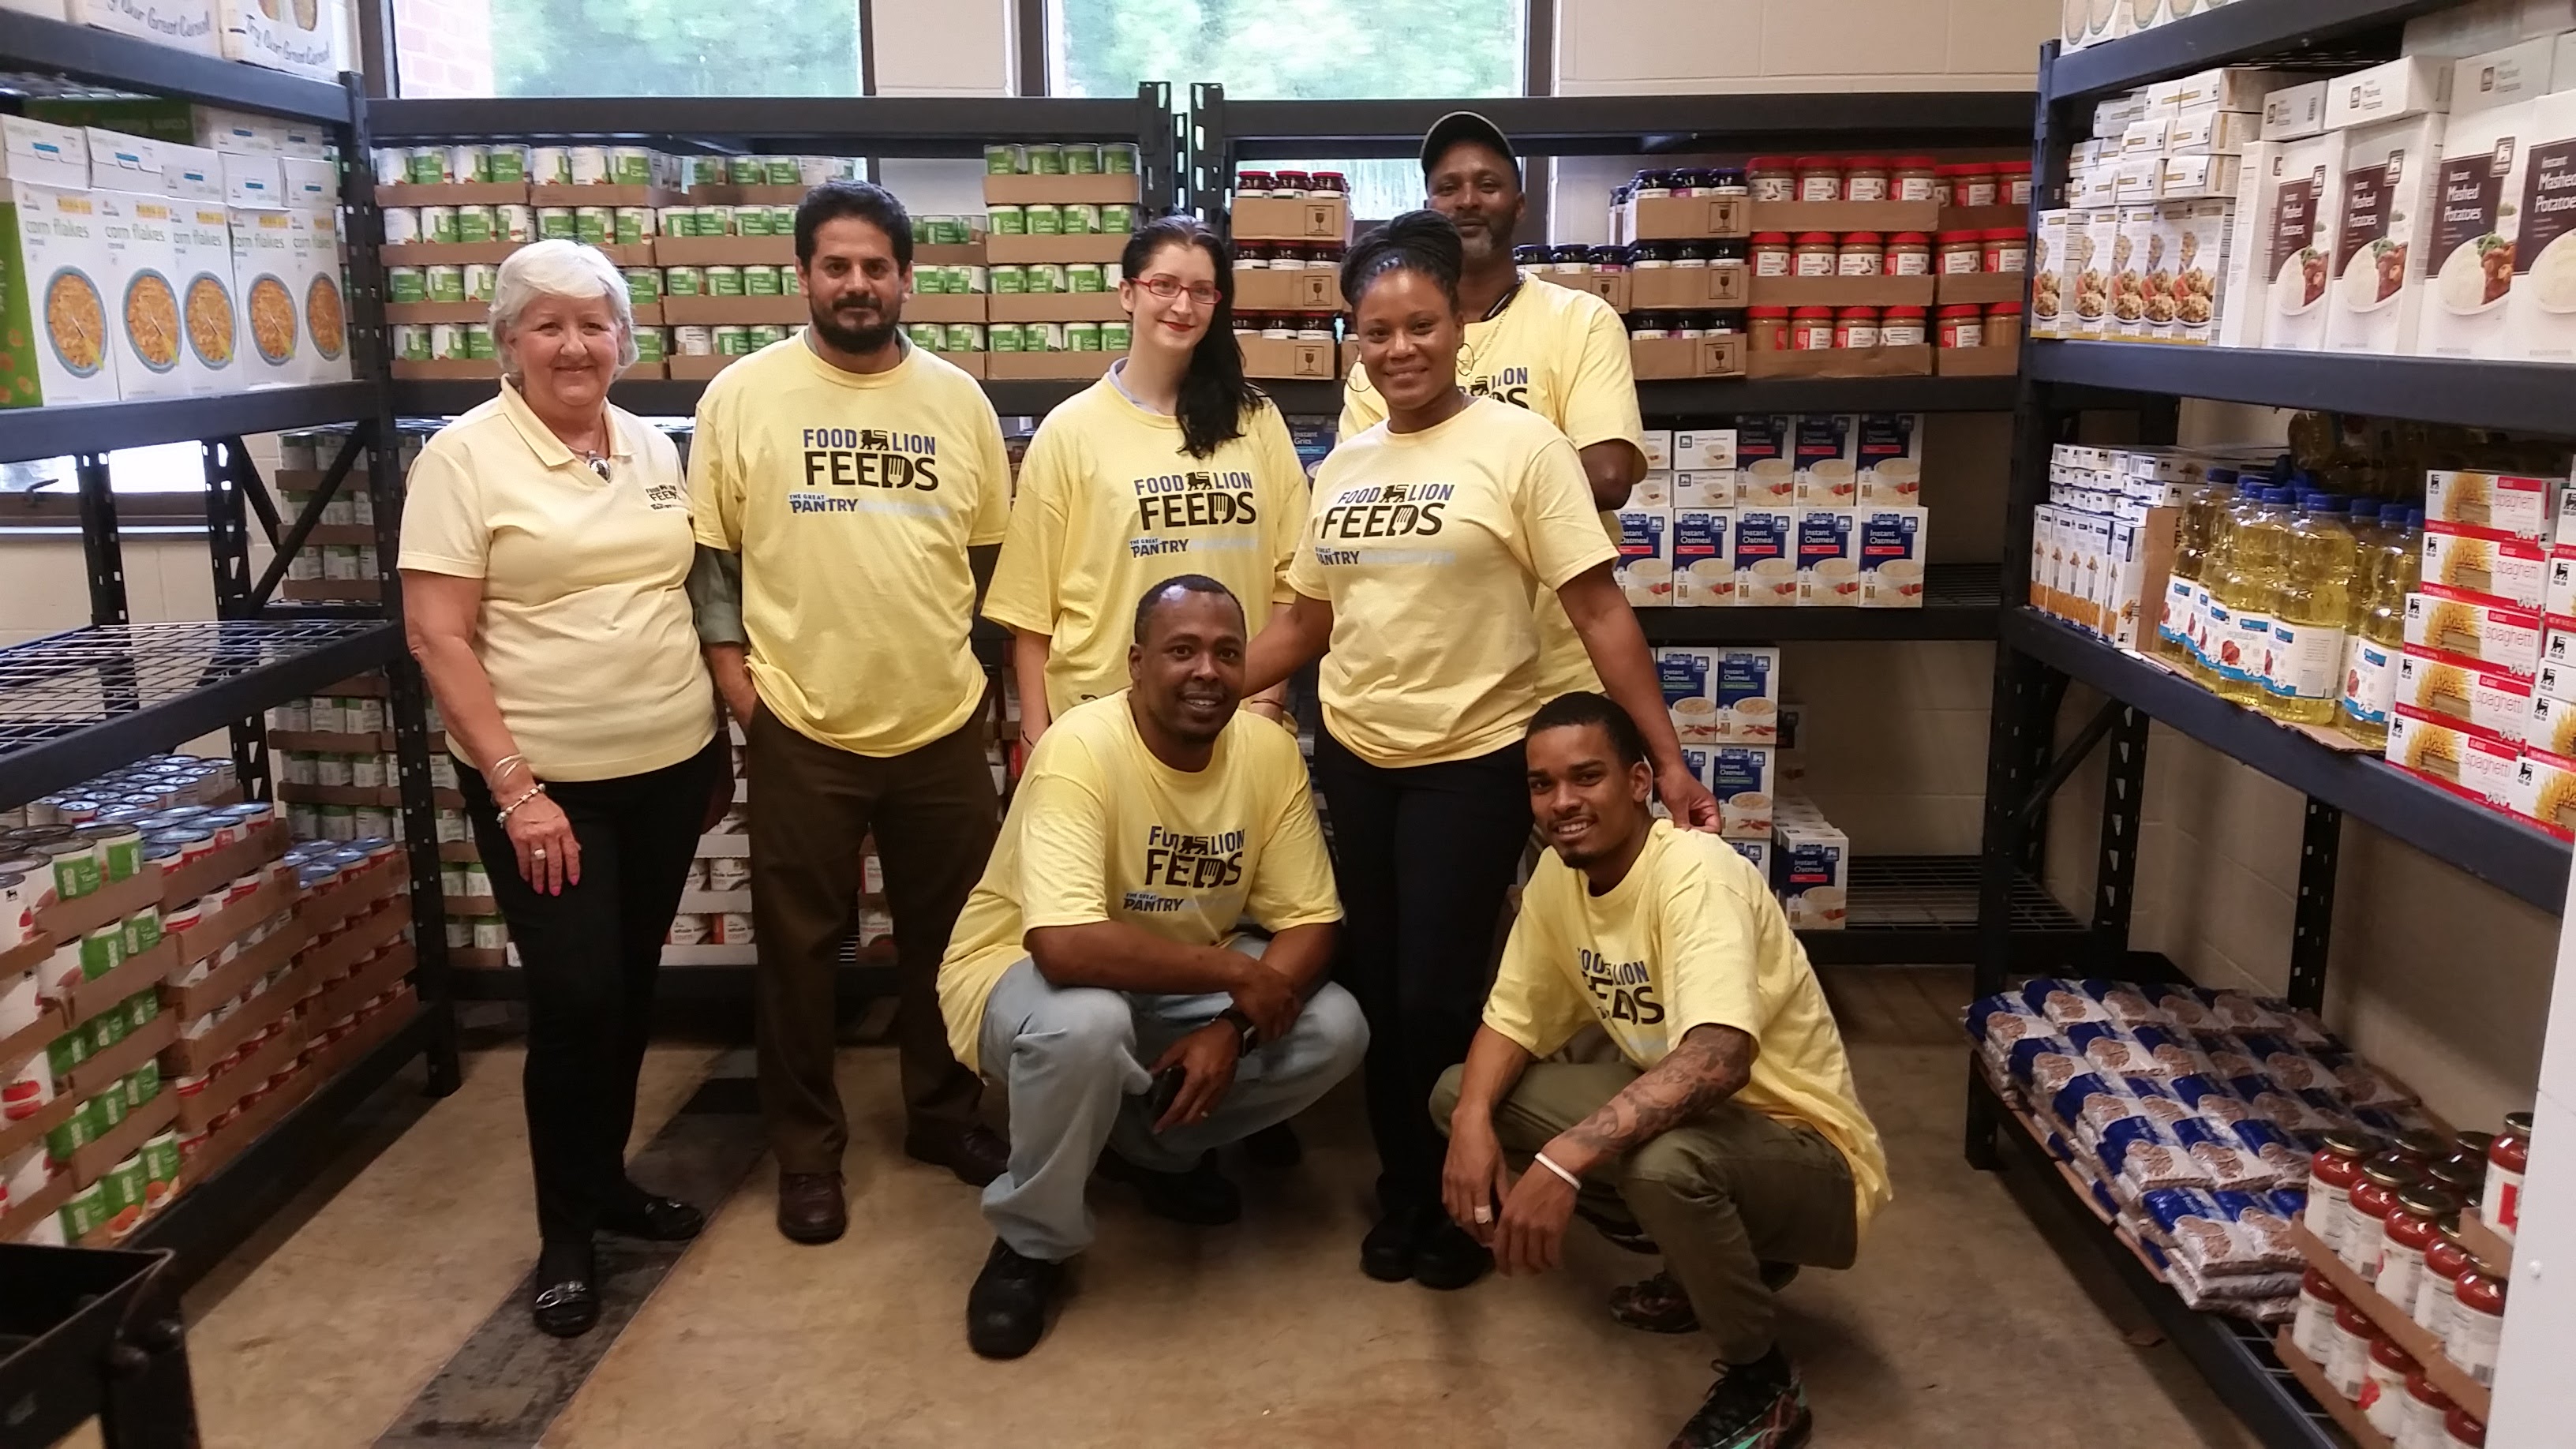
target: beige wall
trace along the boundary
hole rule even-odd
[[[1716,0],[1562,0],[1557,61],[1558,92],[1566,95],[1922,89],[2026,89],[2031,86],[2037,45],[2057,32],[2058,10],[2050,0]]]

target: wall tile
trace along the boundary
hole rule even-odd
[[[1571,94],[1717,89],[1702,82],[1761,75],[1761,38],[1764,19],[1762,0],[1569,0],[1562,13],[1559,58],[1560,92]]]
[[[2056,38],[2060,29],[2059,8],[2049,0],[1949,0],[1947,70],[1953,73],[1975,72],[2028,73],[2035,66],[2038,47],[2045,40]]]
[[[1946,71],[1949,19],[1945,7],[1897,4],[1882,0],[1765,0],[1759,66],[1765,77],[1793,76],[1868,75],[1876,86],[1895,76]]]

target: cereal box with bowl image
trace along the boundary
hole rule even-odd
[[[1731,550],[1732,508],[1675,508],[1672,534],[1673,604],[1682,607],[1717,607],[1734,605],[1737,580]]]
[[[1631,607],[1660,607],[1672,605],[1671,510],[1629,507],[1615,511],[1618,535],[1614,542],[1619,554],[1614,573]]]
[[[178,288],[184,346],[180,370],[188,392],[201,394],[236,390],[240,387],[238,307],[232,282],[233,257],[227,212],[220,201],[174,200],[172,283]]]
[[[1735,510],[1730,545],[1736,573],[1735,603],[1749,607],[1790,607],[1798,602],[1797,513],[1785,506],[1742,505]]]
[[[1923,456],[1924,418],[1917,414],[1863,414],[1854,419],[1854,459],[1857,476],[1856,501],[1863,506],[1911,506],[1920,502]]]
[[[234,268],[235,294],[240,311],[237,329],[242,380],[251,387],[302,382],[300,355],[303,320],[298,302],[295,226],[287,211],[229,207]]]
[[[1773,831],[1773,883],[1791,927],[1802,930],[1841,929],[1846,924],[1850,843],[1847,835],[1809,810],[1793,810],[1783,801]]]
[[[297,207],[296,258],[302,334],[298,348],[304,380],[311,382],[345,381],[354,376],[349,352],[345,298],[335,209],[327,205]]]
[[[181,395],[189,388],[180,366],[186,348],[181,324],[173,232],[177,203],[166,196],[102,190],[89,194],[98,216],[105,266],[98,280],[108,301],[120,397],[134,398]]]
[[[1811,607],[1857,606],[1860,601],[1860,571],[1855,509],[1811,506],[1797,511],[1796,540],[1799,605]]]
[[[1787,507],[1794,501],[1796,465],[1791,451],[1796,420],[1792,415],[1750,414],[1736,418],[1735,445],[1738,506]]]
[[[101,218],[90,193],[14,182],[7,187],[8,204],[0,209],[0,401],[11,407],[114,400],[120,396],[112,323],[113,307],[106,285],[108,262]]]
[[[2419,115],[2347,131],[2341,205],[2335,228],[2334,279],[2329,299],[2326,351],[2394,355],[2415,351],[2430,250],[2436,228],[2436,185],[2446,117]]]
[[[1695,764],[1701,779],[1715,797],[1720,811],[1720,834],[1731,838],[1767,839],[1773,831],[1775,749],[1732,742],[1708,745]]]
[[[1922,607],[1929,512],[1919,507],[1881,507],[1864,507],[1856,512],[1855,530],[1860,574],[1860,606],[1871,608],[1917,608]]]
[[[1791,454],[1794,466],[1793,502],[1800,507],[1849,507],[1857,496],[1856,417],[1846,414],[1807,414],[1796,417]]]

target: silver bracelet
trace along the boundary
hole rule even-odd
[[[538,796],[546,794],[546,786],[541,782],[537,782],[524,794],[497,811],[497,822],[505,826],[511,814]]]

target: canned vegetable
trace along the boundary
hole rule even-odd
[[[750,345],[748,328],[740,325],[723,325],[712,328],[715,353],[721,356],[746,356],[753,350]]]
[[[654,208],[640,207],[617,207],[613,214],[613,236],[619,245],[636,245],[654,236],[658,230],[658,216]]]
[[[1103,226],[1102,212],[1100,205],[1089,203],[1066,203],[1058,208],[1060,233],[1068,235],[1101,233]]]
[[[425,206],[419,209],[420,237],[424,241],[443,244],[451,244],[457,241],[457,223],[456,208],[451,206]]]
[[[1065,175],[1066,167],[1065,149],[1062,145],[1051,143],[1036,143],[1028,145],[1025,149],[1028,162],[1027,170],[1029,174],[1048,175]]]
[[[1076,293],[1098,293],[1106,290],[1104,271],[1099,263],[1069,263],[1065,268],[1069,291]]]
[[[787,336],[787,328],[779,324],[756,324],[747,328],[749,350],[758,351],[785,341]]]
[[[632,267],[622,270],[627,286],[630,304],[638,306],[655,305],[660,301],[662,276],[658,269],[650,267]]]
[[[496,229],[495,207],[486,205],[462,205],[454,208],[454,227],[456,239],[459,243],[472,244],[487,243],[494,240]]]
[[[1022,351],[1022,333],[1021,324],[1004,322],[986,324],[988,350],[997,353]]]
[[[462,267],[455,265],[433,265],[423,269],[427,299],[432,302],[461,302],[466,300]]]
[[[607,184],[610,174],[610,162],[607,148],[599,146],[574,146],[565,148],[568,162],[568,183],[579,185]]]
[[[1027,168],[1026,153],[1023,147],[1007,144],[988,144],[983,151],[988,175],[1010,175],[1024,172]]]
[[[389,207],[382,210],[385,240],[388,245],[407,245],[421,241],[419,209],[414,207]]]
[[[1061,209],[1057,205],[1032,203],[1022,208],[1026,233],[1030,235],[1059,235],[1063,229]]]
[[[599,206],[574,207],[575,237],[584,244],[596,246],[608,244],[614,232],[614,213],[611,208]]]
[[[981,324],[965,323],[950,323],[945,328],[944,350],[954,352],[980,352],[985,350],[985,340],[984,328]]]
[[[1026,279],[1025,270],[1022,266],[1013,264],[996,264],[987,269],[989,289],[996,294],[1018,294],[1026,291]]]
[[[466,301],[489,303],[496,300],[499,265],[486,263],[468,263],[463,268],[463,282]]]
[[[713,354],[714,348],[711,328],[701,325],[684,325],[671,328],[671,346],[676,356],[705,356]]]
[[[564,207],[539,207],[534,209],[534,219],[539,239],[552,240],[556,239],[571,240],[576,238],[578,229],[573,208]]]
[[[537,239],[533,207],[523,204],[505,203],[494,207],[496,240],[518,243],[526,243]]]
[[[398,303],[415,303],[428,301],[424,269],[412,266],[397,266],[386,268],[387,300]]]
[[[713,265],[703,269],[707,296],[745,296],[743,268],[731,265]]]
[[[530,147],[523,143],[496,143],[487,148],[486,172],[488,181],[498,184],[520,183],[529,180]]]
[[[665,295],[673,297],[693,297],[704,294],[704,274],[702,268],[694,266],[673,266],[662,269],[662,285]]]
[[[779,278],[781,268],[769,265],[751,265],[741,268],[744,294],[748,296],[776,296],[782,294]]]
[[[1101,322],[1101,350],[1121,353],[1125,353],[1132,344],[1132,328],[1128,321]]]
[[[989,203],[986,210],[988,232],[997,235],[1021,235],[1026,233],[1025,209],[1021,205],[1004,203]]]

